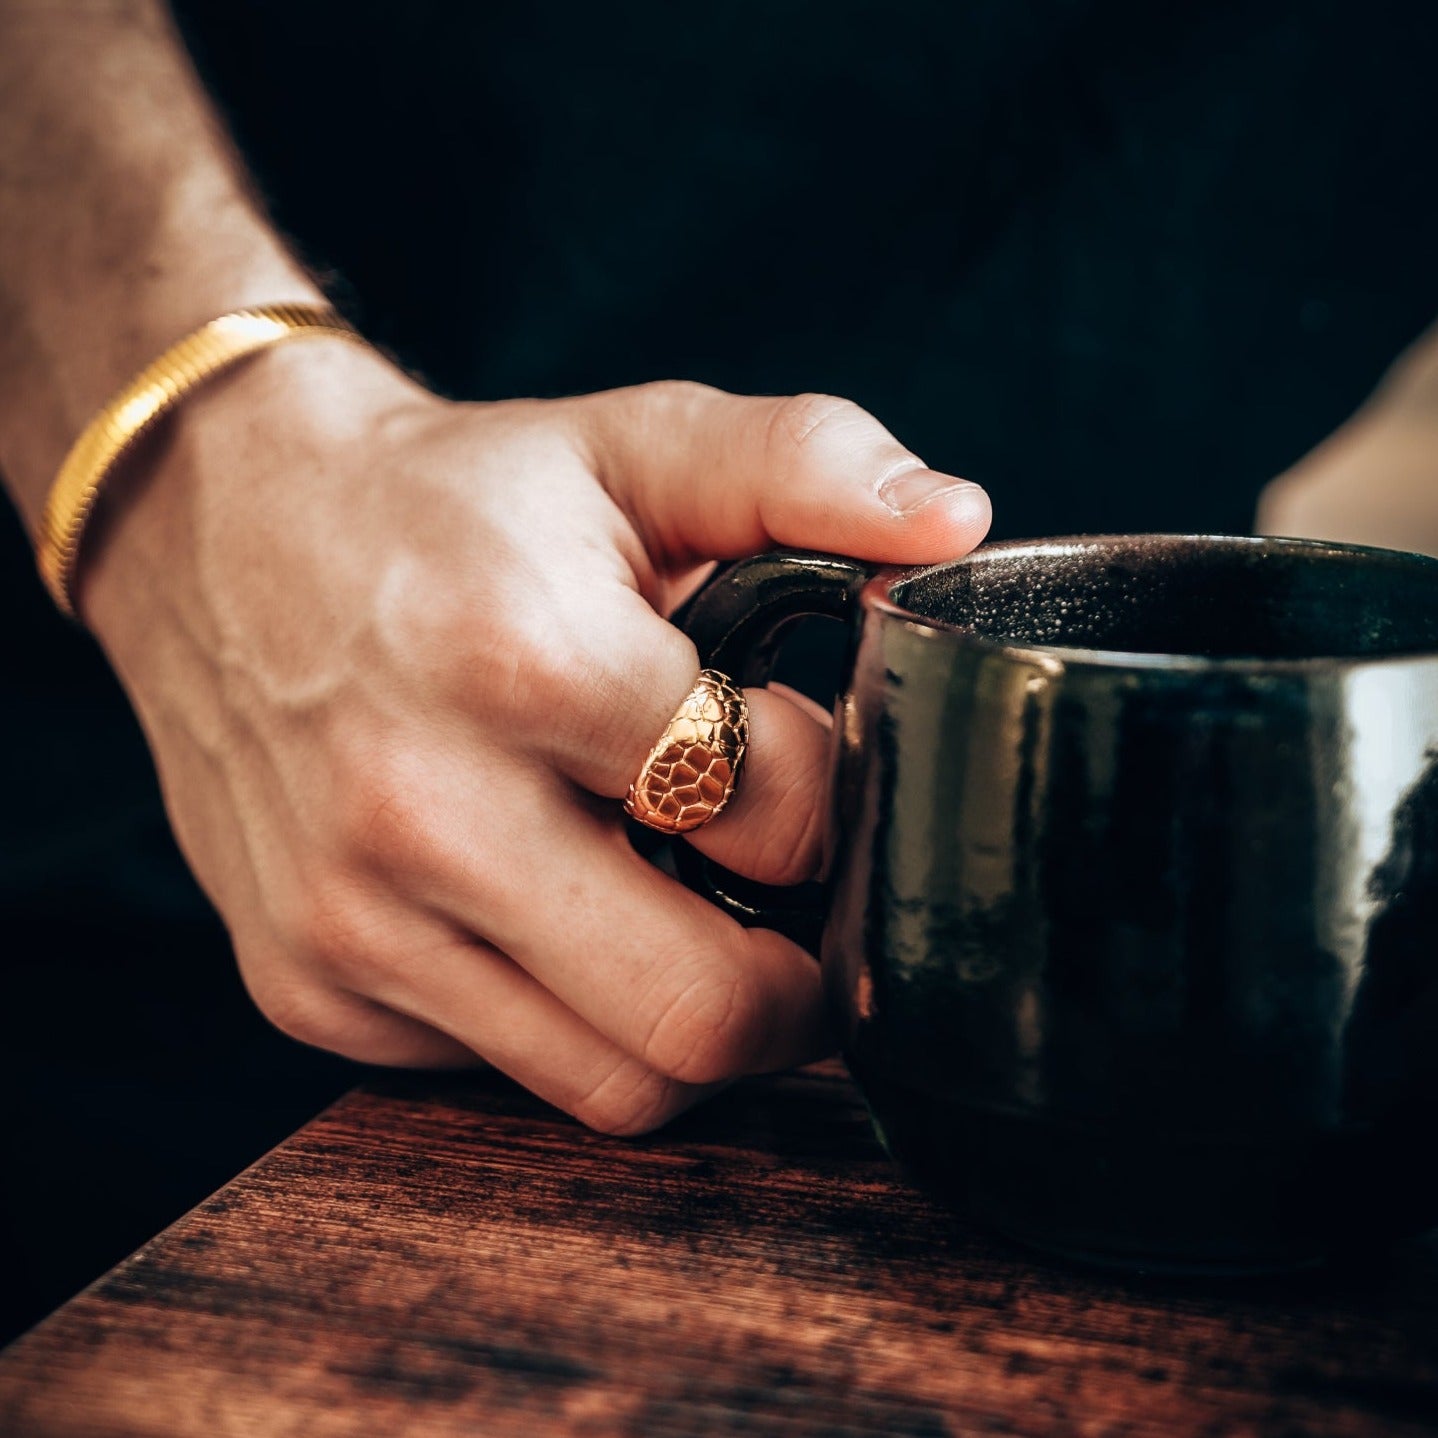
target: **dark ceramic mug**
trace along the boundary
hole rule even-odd
[[[836,707],[829,876],[819,897],[825,982],[849,1064],[890,1153],[975,1218],[1039,1248],[1126,1266],[1251,1272],[1312,1262],[1351,1240],[1420,1228],[1438,1217],[1428,1151],[1438,1127],[1438,561],[1390,552],[1271,539],[1120,536],[999,543],[939,567],[878,571],[832,556],[768,553],[725,568],[678,615],[705,662],[753,685],[766,679],[781,630],[800,615],[827,614],[850,626],[850,660]],[[743,919],[803,932],[808,901],[740,884],[688,853],[685,876]]]

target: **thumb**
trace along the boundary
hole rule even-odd
[[[574,402],[590,456],[605,486],[634,522],[652,555],[671,561],[732,557],[777,545],[834,551],[863,559],[908,563],[934,562],[966,553],[982,540],[992,518],[988,495],[976,484],[931,470],[861,407],[845,399],[813,394],[782,398],[738,396],[697,384],[668,381],[590,396]]]

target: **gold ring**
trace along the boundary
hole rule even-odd
[[[625,800],[625,811],[644,826],[670,834],[691,831],[709,822],[723,810],[735,790],[748,745],[748,708],[741,688],[721,672],[705,668],[646,759]]]

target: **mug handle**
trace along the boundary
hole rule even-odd
[[[853,625],[859,592],[876,570],[857,561],[828,554],[776,551],[744,558],[719,568],[670,618],[695,642],[702,667],[719,669],[745,687],[767,682],[785,629],[803,617],[825,617]],[[821,885],[813,882],[786,888],[757,884],[710,861],[684,842],[676,842],[670,850],[674,868],[682,882],[746,925],[776,929],[817,955],[823,917]]]

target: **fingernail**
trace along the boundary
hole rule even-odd
[[[942,496],[956,495],[962,492],[972,492],[975,505],[983,492],[981,487],[971,482],[921,467],[902,469],[887,477],[881,484],[878,492],[880,498],[890,510],[899,515],[909,515],[924,505]]]

